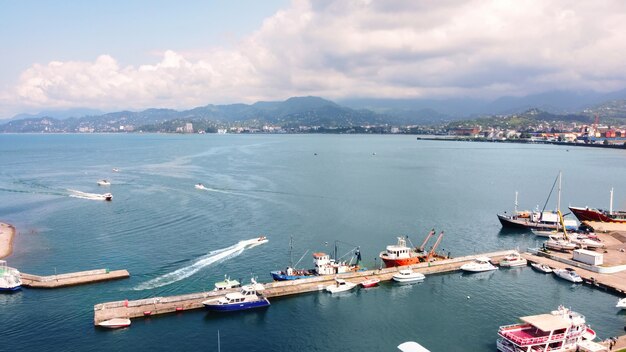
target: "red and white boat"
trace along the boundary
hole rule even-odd
[[[360,282],[360,285],[364,288],[369,288],[374,287],[379,285],[380,280],[376,278],[373,278],[369,279],[366,277],[364,281]]]
[[[609,210],[595,209],[587,207],[583,208],[579,207],[569,207],[570,211],[581,221],[592,221],[603,222],[618,223],[622,223],[626,224],[626,211],[613,211],[613,189],[611,189],[610,194],[610,203]]]
[[[513,252],[502,259],[499,264],[502,267],[509,267],[526,266],[527,264],[527,260],[520,255],[519,252]]]
[[[596,337],[596,333],[590,327],[586,325],[585,317],[560,305],[557,310],[553,311],[549,314],[543,314],[523,317],[519,319],[524,323],[502,326],[498,329],[498,335],[501,337],[496,341],[498,351],[507,352],[555,351],[574,351],[584,341],[589,341],[589,343]]]
[[[442,239],[444,232],[442,231],[430,251],[426,252],[425,247],[429,239],[436,233],[434,229],[429,232],[429,233],[420,247],[409,247],[407,246],[405,237],[398,237],[398,242],[394,245],[388,245],[385,251],[380,252],[379,256],[385,264],[385,267],[391,267],[411,265],[429,261],[434,258],[444,258],[441,256],[437,255],[435,251]]]

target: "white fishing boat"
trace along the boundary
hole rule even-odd
[[[403,269],[393,275],[392,278],[394,281],[403,283],[421,281],[425,279],[425,275],[421,273],[417,272],[415,272],[411,269]]]
[[[335,279],[335,283],[331,285],[326,286],[325,290],[328,292],[333,293],[345,292],[351,290],[356,287],[355,283],[348,282],[342,279],[336,278]]]
[[[234,280],[230,279],[231,278],[226,276],[228,275],[224,275],[224,280],[219,282],[217,282],[213,285],[215,286],[214,291],[220,291],[235,288],[237,288],[241,286],[240,282],[238,280]]]
[[[98,326],[101,327],[109,329],[125,328],[131,325],[131,320],[127,318],[116,318],[108,320],[99,323]]]
[[[6,261],[0,259],[0,292],[4,291],[9,292],[20,290],[22,283],[20,273],[18,270],[7,266]]]
[[[616,308],[626,309],[626,298],[621,298],[623,299],[618,300],[617,305],[616,303]]]
[[[109,186],[111,185],[109,181],[105,179],[104,179],[97,181],[97,184],[100,186]]]
[[[555,269],[553,270],[554,274],[561,278],[569,281],[575,283],[582,283],[583,279],[571,268],[567,268],[563,269]]]
[[[527,260],[520,255],[519,252],[513,252],[502,259],[499,264],[502,267],[509,267],[526,266],[527,264]]]
[[[531,267],[534,269],[543,273],[552,273],[553,271],[553,269],[547,265],[546,264],[536,263],[531,263]]]
[[[480,272],[493,270],[497,270],[497,267],[490,263],[490,258],[486,257],[477,257],[472,262],[464,264],[460,268],[461,270],[469,272]]]

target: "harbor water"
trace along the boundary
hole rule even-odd
[[[332,253],[337,239],[339,256],[349,257],[358,245],[366,267],[380,267],[379,252],[405,234],[418,246],[431,228],[446,232],[439,249],[454,256],[507,249],[535,247],[541,242],[530,233],[503,231],[495,213],[513,210],[515,191],[519,192],[519,209],[543,208],[558,171],[563,171],[562,211],[569,205],[608,208],[610,187],[615,189],[614,208],[626,209],[626,151],[560,146],[431,141],[417,141],[414,136],[371,135],[246,135],[73,134],[67,135],[0,135],[0,220],[15,225],[18,231],[8,265],[28,273],[44,275],[101,268],[130,270],[131,279],[52,290],[24,289],[17,293],[0,295],[1,350],[110,351],[136,349],[202,351],[217,350],[219,330],[221,351],[394,351],[399,343],[413,339],[433,351],[494,351],[498,326],[515,323],[520,316],[546,313],[562,304],[583,314],[601,338],[623,334],[626,314],[614,308],[618,296],[535,272],[528,267],[470,275],[457,273],[428,276],[423,283],[408,285],[385,283],[379,287],[332,296],[323,292],[273,299],[270,308],[247,312],[220,314],[197,310],[133,321],[131,328],[107,332],[93,327],[93,306],[97,303],[190,293],[210,289],[226,275],[247,282],[252,275],[262,282],[271,281],[270,270],[285,269],[289,262],[289,241],[293,237],[293,259],[300,268],[311,268],[313,251]],[[75,191],[114,194],[111,202],[79,197]],[[266,235],[270,242],[250,249],[239,242]],[[556,189],[546,208],[555,209]],[[109,179],[111,186],[97,186],[99,179]],[[204,190],[193,187],[202,182]]]

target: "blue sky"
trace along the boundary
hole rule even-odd
[[[517,96],[556,90],[590,90],[608,92],[626,88],[626,2],[619,0],[596,2],[560,0],[549,1],[537,0],[444,0],[440,1],[364,0],[170,1],[0,1],[0,118],[8,118],[18,113],[84,108],[112,111],[124,109],[139,110],[151,107],[183,109],[210,104],[280,100],[293,96],[314,95],[330,99],[357,98],[470,98],[493,99],[503,96]]]

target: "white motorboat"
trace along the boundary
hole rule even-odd
[[[476,257],[473,262],[467,263],[461,266],[460,269],[464,271],[471,272],[480,272],[493,270],[497,270],[497,267],[490,263],[490,258],[486,257]]]
[[[563,269],[554,269],[553,272],[559,277],[574,283],[582,283],[583,279],[571,268],[567,268]]]
[[[551,230],[553,231],[533,230],[532,231],[535,236],[548,238],[550,237],[559,238],[563,238],[565,234],[561,231]]]
[[[105,328],[112,329],[123,328],[127,327],[131,325],[131,320],[127,318],[115,318],[113,319],[107,320],[99,323],[98,326]]]
[[[97,181],[97,184],[100,186],[110,186],[110,182],[108,180],[104,179]]]
[[[547,265],[545,264],[535,263],[531,263],[531,267],[536,270],[545,273],[552,273],[553,271],[553,269]]]
[[[20,273],[18,270],[7,266],[6,261],[0,260],[0,291],[6,291],[8,292],[20,290],[22,283]]]
[[[336,293],[348,291],[356,287],[355,283],[348,282],[342,279],[336,278],[335,279],[335,284],[330,285],[326,286],[325,290],[328,292],[332,293]]]
[[[576,249],[577,245],[574,243],[564,238],[556,238],[551,236],[548,241],[545,242],[545,247],[546,247],[553,250],[564,251],[571,251],[575,249]]]
[[[235,288],[237,288],[241,286],[240,282],[237,280],[233,280],[228,277],[225,275],[223,281],[217,282],[213,285],[215,286],[214,291],[220,291]]]
[[[502,259],[499,264],[502,267],[509,267],[526,266],[527,264],[527,260],[521,256],[518,252],[513,252]]]
[[[195,185],[196,190],[197,189],[204,190],[207,188],[201,183],[199,183]]]
[[[404,282],[402,283],[410,282],[421,281],[425,279],[425,275],[422,274],[418,272],[415,272],[411,269],[403,269],[398,272],[392,276],[392,279],[397,282]]]
[[[413,341],[407,341],[397,346],[400,351],[405,352],[429,352],[431,351],[427,349],[418,343]]]
[[[616,308],[626,309],[626,298],[621,298],[623,299],[618,300],[617,305],[616,303]]]
[[[211,299],[202,302],[206,309],[213,311],[236,311],[270,306],[269,300],[260,293],[264,290],[264,285],[257,283],[255,279],[251,279],[251,284],[243,286],[239,292],[228,293],[224,296],[217,299]]]

